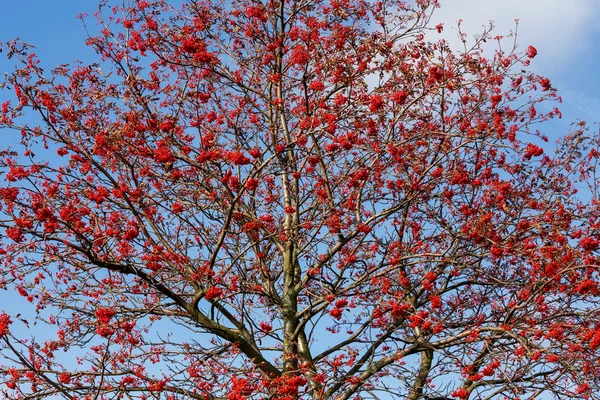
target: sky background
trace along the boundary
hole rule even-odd
[[[506,35],[515,29],[515,19],[519,18],[517,41],[523,50],[530,44],[538,48],[538,55],[531,64],[531,70],[548,77],[563,99],[564,103],[560,108],[563,113],[563,120],[558,124],[551,124],[552,132],[548,132],[552,139],[564,134],[570,123],[577,119],[582,119],[592,123],[600,120],[600,81],[598,64],[600,60],[600,0],[440,0],[441,8],[434,14],[433,21],[443,21],[445,28],[444,36],[450,38],[455,34],[456,21],[463,19],[462,30],[471,35],[481,32],[483,26],[494,20],[497,34]]]
[[[538,55],[533,61],[531,68],[538,73],[548,76],[565,101],[560,108],[563,113],[563,119],[543,125],[544,132],[553,140],[568,132],[570,123],[579,119],[594,123],[600,120],[600,81],[598,64],[600,59],[600,0],[440,0],[441,8],[433,15],[433,25],[443,21],[445,27],[443,35],[455,46],[461,45],[456,32],[457,20],[462,19],[462,30],[472,36],[482,31],[484,25],[493,20],[497,34],[506,35],[515,30],[515,18],[520,19],[518,30],[518,42],[522,50],[531,44],[538,49]],[[75,17],[80,13],[92,14],[97,8],[97,0],[4,0],[0,17],[0,42],[18,38],[35,46],[42,65],[48,70],[55,66],[78,59],[89,62],[97,61],[92,50],[85,46],[86,33],[82,21]],[[0,149],[18,140],[14,132],[0,131]],[[0,54],[0,75],[9,72],[14,68],[14,60],[6,60],[5,54]],[[7,292],[0,292],[0,309],[13,308],[19,301],[7,303]],[[87,24],[94,26],[94,19],[90,17]]]
[[[600,0],[440,0],[441,8],[435,12],[432,23],[444,22],[445,29],[443,35],[456,46],[460,44],[457,37],[456,22],[462,18],[462,30],[472,36],[481,32],[483,26],[494,20],[497,34],[506,35],[515,29],[515,18],[520,19],[518,31],[518,43],[523,50],[529,45],[535,46],[539,52],[531,66],[534,71],[549,77],[564,101],[561,110],[564,116],[562,120],[549,124],[545,129],[548,136],[555,139],[567,131],[570,123],[578,119],[583,119],[591,123],[600,120],[600,80],[598,76],[600,55]],[[0,17],[0,41],[7,41],[16,37],[35,46],[43,65],[49,69],[59,64],[72,62],[76,58],[91,62],[96,61],[93,51],[85,46],[85,30],[81,21],[76,18],[78,12],[92,14],[97,8],[97,0],[4,0]],[[0,74],[12,71],[14,62],[0,54]],[[0,132],[0,148],[7,142]],[[87,24],[94,26],[94,20],[90,17]]]
[[[520,19],[518,30],[518,42],[522,50],[531,44],[538,49],[538,55],[533,61],[531,68],[538,73],[548,76],[565,101],[560,108],[563,113],[562,120],[552,121],[542,126],[544,132],[552,141],[567,133],[571,122],[581,119],[594,123],[600,120],[600,81],[598,64],[600,59],[600,0],[440,0],[441,8],[436,11],[433,17],[433,25],[443,21],[445,27],[443,36],[459,49],[461,44],[457,37],[456,22],[462,18],[462,30],[471,36],[481,32],[484,26],[493,21],[498,35],[506,35],[515,30],[515,18]],[[79,13],[92,14],[97,8],[98,0],[4,0],[0,17],[0,42],[18,38],[35,46],[43,67],[49,70],[55,66],[78,59],[92,63],[97,60],[92,50],[85,46],[86,33],[82,21],[76,18]],[[10,292],[0,291],[0,310],[19,312],[24,301]],[[0,148],[5,148],[18,140],[18,133],[0,130]],[[6,59],[5,54],[0,54],[0,75],[9,72],[14,68],[14,61]],[[87,23],[93,27],[95,21],[90,16]]]
[[[549,77],[565,101],[560,108],[563,113],[563,120],[553,121],[543,126],[543,130],[552,141],[568,132],[570,123],[579,119],[594,123],[600,120],[600,25],[600,0],[440,0],[441,8],[433,15],[433,25],[443,21],[445,27],[444,36],[455,45],[461,45],[456,36],[456,24],[459,19],[463,19],[462,30],[472,36],[482,31],[482,26],[494,21],[497,34],[506,35],[515,29],[515,18],[520,19],[518,31],[518,42],[523,50],[529,45],[535,46],[539,52],[531,66],[532,70]],[[3,0],[0,16],[0,41],[7,41],[16,37],[35,46],[43,67],[49,70],[54,66],[80,59],[86,62],[96,62],[93,51],[85,46],[86,33],[81,21],[76,18],[78,13],[93,13],[97,7],[97,0]],[[13,292],[0,291],[0,310],[5,310],[14,315],[21,310],[23,300],[14,296]],[[4,148],[16,139],[13,132],[0,131],[0,148]],[[12,71],[14,62],[6,59],[5,54],[0,54],[0,74]],[[25,329],[21,324],[14,324],[15,329]],[[93,26],[94,20],[90,18],[88,23]]]

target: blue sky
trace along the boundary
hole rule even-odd
[[[440,0],[442,7],[434,15],[432,23],[445,22],[445,36],[452,40],[455,35],[453,28],[459,18],[463,20],[462,27],[466,33],[475,34],[481,31],[483,25],[494,20],[498,34],[507,34],[513,29],[515,17],[520,19],[518,42],[523,49],[530,45],[537,47],[540,53],[532,65],[532,69],[549,77],[564,99],[564,104],[560,107],[564,115],[562,120],[549,123],[543,128],[552,140],[567,132],[569,123],[578,119],[584,119],[591,123],[600,120],[600,80],[597,67],[600,62],[600,25],[596,23],[600,18],[600,6],[596,0],[487,0]],[[17,37],[35,46],[43,66],[49,69],[57,65],[70,62],[77,58],[91,62],[96,60],[92,51],[85,46],[85,30],[81,21],[76,18],[77,14],[83,12],[91,14],[97,9],[97,0],[21,0],[4,2],[0,19],[0,41],[6,41]],[[0,54],[0,75],[12,70],[14,62]],[[0,147],[4,147],[9,143],[8,132],[0,132]],[[6,307],[6,292],[0,294],[0,309]],[[91,16],[87,22],[93,26],[94,22]]]
[[[75,17],[81,12],[93,13],[97,8],[97,0],[58,0],[54,1],[42,0],[9,0],[3,2],[0,17],[0,41],[4,42],[18,37],[22,40],[36,47],[35,52],[42,61],[42,66],[48,71],[55,66],[78,59],[91,62],[95,61],[93,50],[85,46],[86,33],[82,22]],[[12,290],[6,291],[0,290],[0,309],[12,315],[20,313],[32,323],[32,306]],[[0,148],[3,149],[18,140],[18,133],[0,130]],[[0,76],[13,70],[15,61],[7,59],[4,52],[0,56]],[[24,325],[20,323],[14,323],[12,327],[16,334],[27,336]],[[43,332],[36,332],[36,336],[43,336]],[[32,331],[36,328],[31,325]]]
[[[553,86],[557,88],[564,102],[560,108],[563,113],[563,120],[547,127],[553,131],[548,133],[551,139],[564,134],[570,123],[576,119],[582,119],[592,123],[600,120],[600,78],[598,74],[600,59],[600,1],[594,0],[440,0],[441,7],[434,15],[433,19],[435,23],[443,21],[445,26],[445,34],[451,37],[457,20],[462,19],[462,30],[469,34],[476,34],[481,31],[483,25],[493,20],[498,35],[505,35],[515,28],[515,19],[519,18],[517,41],[523,50],[530,44],[538,48],[538,56],[532,61],[531,70],[550,78]]]
[[[522,49],[530,45],[537,47],[539,52],[532,66],[533,70],[549,77],[565,101],[561,108],[564,116],[562,121],[549,124],[546,128],[548,135],[555,139],[566,132],[570,122],[580,118],[590,122],[600,121],[600,80],[597,66],[600,62],[600,23],[600,3],[595,0],[487,0],[440,0],[441,8],[434,14],[433,23],[444,22],[445,28],[444,36],[458,44],[454,28],[458,19],[463,19],[462,29],[473,36],[481,31],[483,25],[493,20],[498,34],[506,34],[513,30],[515,17],[520,19],[518,41]],[[49,69],[57,65],[70,62],[76,58],[91,62],[96,60],[92,51],[85,46],[85,32],[82,22],[75,17],[80,12],[93,13],[97,8],[98,0],[26,0],[4,1],[0,21],[0,42],[18,37],[35,46],[43,65]],[[0,75],[11,70],[14,63],[0,56]],[[94,22],[91,16],[87,22],[93,27]],[[4,142],[0,135],[0,144]]]
[[[85,46],[85,32],[82,22],[75,17],[81,12],[91,13],[97,9],[97,0],[60,0],[56,1],[38,0],[3,1],[0,19],[0,41],[5,41],[18,37],[22,40],[36,46],[37,52],[45,65],[49,67],[71,61],[75,58],[84,58],[93,55],[92,51]],[[9,72],[11,64],[3,56],[0,60],[0,73]]]
[[[544,129],[552,141],[567,132],[570,122],[583,118],[591,123],[600,120],[600,79],[598,75],[600,60],[600,6],[599,0],[440,0],[442,7],[433,18],[434,25],[439,22],[445,22],[445,36],[453,37],[454,33],[452,29],[458,19],[463,19],[462,29],[469,34],[477,34],[483,25],[494,19],[498,34],[508,34],[514,27],[514,18],[520,18],[518,41],[523,49],[530,45],[537,47],[540,53],[532,64],[532,69],[549,77],[564,99],[564,103],[560,108],[564,119],[547,124]],[[96,61],[93,52],[85,46],[85,32],[82,22],[75,17],[80,12],[92,13],[97,7],[97,0],[5,0],[2,5],[0,17],[0,41],[6,41],[19,36],[22,40],[34,45],[44,67],[48,69],[63,63],[68,63],[77,58],[90,62]],[[0,291],[0,310],[4,309],[11,313],[16,313],[22,300],[14,298],[12,293]],[[11,71],[13,62],[0,54],[0,75]],[[10,143],[6,132],[0,132],[0,149]],[[88,24],[93,25],[94,21],[91,17]]]

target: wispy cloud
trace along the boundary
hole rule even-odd
[[[539,51],[539,60],[535,63],[544,70],[558,72],[593,45],[600,32],[600,0],[440,0],[441,8],[434,13],[433,22],[445,22],[445,37],[451,37],[459,19],[463,20],[461,28],[471,36],[482,32],[482,26],[494,21],[497,34],[505,35],[515,28],[515,19],[519,18],[518,41],[521,49],[533,44]]]

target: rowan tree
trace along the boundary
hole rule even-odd
[[[2,152],[0,200],[0,285],[24,297],[36,313],[35,326],[16,314],[0,313],[0,392],[5,399],[341,399],[470,399],[599,398],[600,332],[598,273],[599,222],[595,175],[599,141],[580,123],[551,152],[538,124],[561,113],[553,106],[558,97],[549,80],[528,70],[537,50],[486,32],[474,39],[463,36],[464,48],[452,50],[446,41],[428,42],[428,33],[443,30],[432,15],[438,1],[362,0],[187,0],[183,5],[160,1],[102,2],[87,40],[98,56],[97,64],[78,63],[44,72],[30,46],[16,41],[4,44],[3,50],[18,66],[5,80],[0,126],[20,134],[20,143]],[[497,42],[494,52],[482,48]]]

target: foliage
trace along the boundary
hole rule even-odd
[[[550,156],[534,124],[561,114],[550,104],[558,98],[548,79],[527,71],[536,48],[520,48],[487,32],[454,53],[445,41],[428,42],[426,33],[444,28],[431,22],[436,1],[280,0],[188,1],[180,8],[161,1],[138,0],[127,5],[101,4],[98,33],[87,38],[99,57],[98,64],[59,66],[46,76],[30,47],[18,42],[5,43],[4,50],[20,64],[3,85],[15,95],[1,105],[0,126],[21,133],[21,143],[3,152],[0,167],[5,181],[0,189],[0,286],[19,292],[38,312],[35,328],[25,335],[22,317],[0,313],[0,391],[4,398],[114,399],[119,398],[216,399],[501,398],[531,398],[551,394],[559,398],[599,398],[600,318],[598,311],[598,217],[594,175],[598,144],[580,123]],[[497,50],[488,58],[482,48],[498,39]]]

